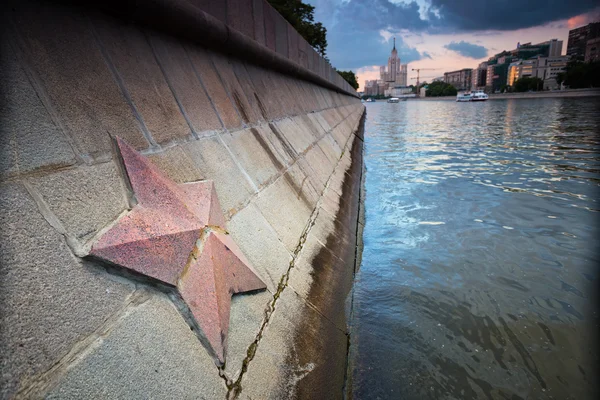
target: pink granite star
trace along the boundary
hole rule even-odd
[[[118,137],[116,142],[130,183],[138,203],[128,214],[124,216],[93,245],[90,254],[112,263],[148,276],[175,287],[187,305],[220,362],[224,362],[225,358],[231,298],[232,294],[267,288],[243,254],[225,230],[225,222],[212,180],[178,185],[166,177],[151,163]]]

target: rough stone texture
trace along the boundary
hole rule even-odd
[[[222,137],[227,146],[230,148],[234,156],[248,173],[257,187],[261,188],[278,175],[285,167],[280,159],[281,157],[265,136],[263,132],[255,128],[245,129],[231,134],[223,134]]]
[[[224,398],[227,390],[212,359],[207,353],[169,299],[157,294],[145,303],[131,310],[114,328],[106,338],[100,341],[95,349],[76,365],[48,395],[48,399],[119,398],[135,399],[152,398],[207,399]]]
[[[227,23],[227,11],[228,5],[227,1],[223,0],[218,1],[210,0],[187,0],[191,3],[205,12],[211,15],[219,20],[224,23]]]
[[[240,206],[246,201],[254,190],[249,184],[247,179],[231,157],[227,150],[217,137],[211,137],[191,143],[185,147],[185,149],[205,178],[215,180],[215,186],[223,211],[231,215],[235,213]]]
[[[29,62],[39,77],[60,119],[82,154],[93,158],[101,156],[109,152],[111,147],[109,135],[121,136],[138,149],[148,148],[148,143],[144,137],[129,105],[126,101],[105,61],[86,21],[81,15],[59,5],[26,1],[13,6],[12,18],[23,38],[22,42]]]
[[[273,298],[272,292],[267,291],[250,294],[237,294],[232,297],[231,306],[231,311],[228,338],[227,357],[225,371],[228,378],[233,381],[237,379],[242,369],[243,362],[247,355],[247,351],[249,347],[255,340],[265,317],[265,311]]]
[[[347,342],[345,334],[311,308],[307,306],[297,294],[288,287],[283,293],[276,304],[276,309],[264,332],[254,358],[242,380],[241,399],[341,399],[343,394],[344,374],[345,368],[338,363],[345,358]]]
[[[217,53],[212,53],[212,60],[224,86],[236,107],[237,111],[244,123],[256,123],[259,119],[260,114],[257,111],[244,92],[233,70],[232,60],[224,56]]]
[[[206,131],[221,129],[222,125],[206,92],[196,73],[182,44],[172,37],[152,32],[149,32],[150,40],[169,83],[177,99],[196,135]]]
[[[151,154],[147,156],[152,162],[155,165],[167,176],[177,183],[192,182],[205,179],[205,178],[191,158],[181,145],[178,145],[162,152],[155,154]]]
[[[102,164],[69,170],[31,179],[30,183],[40,194],[50,209],[58,218],[68,232],[83,243],[93,237],[98,231],[112,222],[128,207],[125,188],[119,172],[113,161]]]
[[[61,235],[50,226],[38,211],[36,205],[25,189],[20,184],[3,185],[0,194],[0,262],[0,340],[0,365],[2,372],[0,380],[0,398],[11,397],[32,378],[44,372],[65,355],[78,342],[84,339],[93,332],[112,314],[119,310],[133,287],[116,281],[92,264],[79,262],[72,254]]]
[[[288,57],[288,22],[278,13],[273,9],[272,12],[272,17],[274,21],[275,29],[275,51],[284,57]]]
[[[252,17],[253,15],[253,0],[227,0],[227,22],[229,26],[241,32],[250,38],[254,38],[254,26]]]
[[[287,119],[280,120],[273,124],[278,133],[283,135],[282,142],[284,138],[295,154],[301,154],[314,142],[315,138],[297,125],[292,119],[286,118]]]
[[[284,177],[281,177],[272,184],[261,192],[255,202],[258,207],[265,218],[275,230],[281,240],[289,251],[293,251],[296,247],[299,241],[301,235],[306,226],[312,211],[309,204],[299,197],[296,192],[294,186],[289,183]]]
[[[156,61],[153,51],[145,34],[133,25],[125,25],[112,19],[96,18],[94,24],[100,41],[123,83],[125,88],[153,139],[158,143],[163,143],[191,136],[191,131],[178,106],[159,66]]]
[[[264,17],[263,11],[264,9],[263,4],[264,6],[263,0],[253,0],[253,11],[254,33],[254,39],[259,43],[266,46],[265,36]]]
[[[55,124],[50,115],[40,100],[23,68],[19,63],[11,45],[3,39],[0,43],[0,70],[2,74],[0,81],[0,134],[0,175],[14,175],[35,170],[67,166],[77,161],[66,137]],[[8,35],[4,27],[0,35]]]
[[[282,276],[288,268],[291,261],[291,255],[279,239],[276,232],[269,224],[255,205],[251,203],[235,215],[228,223],[228,231],[263,279],[271,292],[275,292]]]
[[[230,129],[240,127],[242,122],[241,118],[234,107],[224,87],[219,76],[216,71],[210,58],[210,52],[193,45],[188,45],[187,50],[195,71],[205,88],[221,120],[226,128]]]

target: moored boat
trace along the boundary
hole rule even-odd
[[[482,90],[476,90],[476,91],[472,93],[472,97],[471,101],[484,101],[488,100],[489,96]]]
[[[457,94],[456,102],[468,102],[472,100],[472,96],[470,92],[461,92]]]
[[[393,97],[389,99],[386,101],[389,103],[397,103],[401,100],[399,98]]]

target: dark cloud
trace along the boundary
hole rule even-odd
[[[440,17],[438,29],[455,29],[461,31],[494,30],[499,30],[503,31],[526,28],[542,25],[556,20],[565,19],[591,11],[599,6],[598,0],[529,0],[516,2],[515,0],[495,0],[491,1],[481,0],[477,1],[467,0],[430,0],[433,8],[437,10]],[[355,1],[372,1],[370,0],[351,0]]]
[[[463,56],[475,59],[479,59],[487,56],[488,50],[483,46],[478,45],[463,41],[457,42],[452,41],[452,42],[444,46],[447,49],[455,52]]]

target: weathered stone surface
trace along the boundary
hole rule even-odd
[[[265,133],[265,129],[259,131],[256,127],[244,130],[238,131],[231,134],[223,134],[222,137],[227,146],[231,149],[233,155],[247,172],[259,189],[264,186],[277,176],[281,171],[285,169],[284,161],[271,144]]]
[[[329,133],[323,137],[317,144],[321,149],[331,163],[334,165],[338,162],[342,154],[342,146],[341,148]]]
[[[117,398],[152,398],[207,399],[224,398],[227,390],[214,362],[169,299],[163,295],[155,294],[149,301],[129,310],[126,316],[118,322],[107,337],[98,343],[97,347],[71,369],[58,385],[47,395],[48,399]]]
[[[0,398],[10,398],[33,377],[45,372],[68,352],[75,344],[94,332],[109,316],[119,310],[134,287],[117,282],[100,269],[89,263],[83,264],[73,256],[62,236],[51,227],[38,211],[36,205],[25,189],[20,184],[3,185],[0,194],[0,269],[0,327],[0,365],[2,372],[0,379]]]
[[[91,166],[85,166],[44,176],[30,179],[33,186],[40,194],[51,210],[58,218],[68,232],[83,243],[93,237],[98,231],[112,222],[128,207],[125,188],[121,177],[116,165],[112,162]]]
[[[230,59],[233,73],[247,100],[257,121],[263,122],[269,120],[265,107],[258,96],[254,84],[254,82],[248,73],[244,63],[236,59]]]
[[[227,0],[227,24],[231,27],[241,32],[247,36],[254,39],[253,9],[253,0]]]
[[[343,304],[352,285],[354,265],[354,249],[355,243],[349,243],[339,240],[334,231],[328,234],[325,242],[320,242],[311,230],[304,246],[290,274],[289,285],[309,303],[315,306],[317,310],[335,324],[342,331],[346,331],[346,316],[343,310],[339,305]],[[351,256],[347,256],[347,251],[351,249]],[[339,306],[332,308],[332,303]]]
[[[206,0],[187,0],[192,4],[208,14],[212,15],[214,17],[224,23],[227,23],[227,8],[228,4],[227,1],[221,0],[222,1]]]
[[[233,381],[237,379],[242,369],[243,361],[247,356],[249,347],[256,339],[265,316],[265,312],[269,304],[273,299],[272,293],[268,291],[264,291],[250,294],[237,294],[232,297],[231,306],[231,312],[228,337],[227,360],[225,370],[227,377]]]
[[[275,29],[275,51],[284,57],[288,57],[288,22],[278,13],[273,9],[271,14],[274,21]]]
[[[192,44],[186,46],[190,58],[196,73],[200,78],[221,120],[226,128],[231,129],[240,127],[242,123],[241,118],[234,107],[232,101],[229,97],[217,72],[210,58],[210,52]]]
[[[221,129],[222,125],[210,100],[207,96],[206,91],[199,79],[182,44],[172,37],[152,32],[149,33],[151,42],[176,98],[183,110],[196,135],[201,136],[202,132]]]
[[[303,171],[308,175],[311,182],[317,191],[321,192],[325,186],[333,170],[335,165],[330,162],[319,146],[314,146],[306,153],[305,158],[309,168]]]
[[[266,45],[265,33],[264,20],[264,0],[253,0],[253,11],[254,33],[254,38],[259,44]]]
[[[205,179],[205,178],[187,152],[182,148],[186,145],[177,145],[157,154],[151,154],[147,156],[164,174],[177,183],[191,182]]]
[[[272,124],[276,127],[277,131],[285,137],[285,141],[290,144],[291,147],[296,154],[301,154],[313,143],[314,137],[296,124],[292,119],[287,118],[278,121]]]
[[[249,183],[246,177],[236,164],[225,147],[220,141],[218,137],[209,137],[189,144],[184,148],[205,178],[214,180],[217,193],[222,207],[226,214],[233,215],[237,210],[250,196],[255,190]]]
[[[298,158],[298,153],[294,149],[291,144],[278,126],[274,123],[269,123],[268,126],[271,133],[267,135],[274,147],[278,149],[278,153],[281,154],[286,164],[290,164]],[[267,130],[266,126],[264,129]]]
[[[347,340],[345,335],[330,322],[304,303],[300,297],[288,287],[282,294],[275,306],[275,310],[264,332],[253,359],[241,383],[241,399],[342,399],[343,393]]]
[[[144,137],[130,107],[120,90],[101,53],[98,45],[90,30],[86,19],[79,14],[59,5],[42,2],[22,2],[17,5],[13,3],[13,20],[19,29],[28,61],[38,75],[60,119],[82,154],[94,158],[108,155],[111,147],[110,135],[121,136],[139,150],[147,148],[149,144]]]
[[[309,205],[298,195],[293,185],[282,176],[271,185],[259,193],[255,203],[258,207],[266,219],[275,230],[281,240],[289,251],[293,251],[296,247],[299,241],[301,235],[306,226],[312,210]]]
[[[158,143],[163,143],[191,136],[191,131],[178,106],[159,66],[156,61],[153,51],[144,33],[135,26],[124,24],[111,18],[94,18],[94,26],[100,41],[123,83],[136,109],[154,140]]]
[[[253,104],[246,95],[239,82],[233,70],[233,60],[218,53],[212,53],[211,57],[222,82],[244,123],[255,123],[260,119],[260,114]]]
[[[255,205],[251,203],[235,215],[228,223],[228,231],[263,279],[271,292],[275,292],[282,276],[288,268],[291,261],[291,255],[279,238],[275,230],[263,216]]]
[[[276,12],[269,4],[266,0],[258,0],[263,2],[263,12],[265,35],[265,45],[273,51],[276,51],[276,35],[275,16]]]
[[[2,74],[0,81],[0,144],[0,175],[14,175],[40,169],[46,169],[71,165],[77,161],[65,134],[57,127],[32,86],[23,68],[19,63],[15,55],[13,46],[9,44],[5,25],[0,35],[0,70]]]
[[[306,161],[302,158],[301,158],[287,170],[283,177],[293,189],[297,197],[312,210],[315,206],[321,196],[321,192],[317,191],[312,185],[310,180],[304,171],[303,166],[306,166]]]
[[[288,25],[288,48],[289,56],[288,56],[290,60],[296,62],[294,63],[299,63],[298,47],[299,35],[297,31],[290,25]]]

